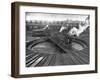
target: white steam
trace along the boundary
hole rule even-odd
[[[90,26],[89,17],[89,15],[85,20],[85,24],[84,25],[80,24],[79,25],[79,29],[78,29],[75,27],[74,27],[70,30],[68,34],[71,35],[76,35],[78,38],[80,35],[81,34]]]

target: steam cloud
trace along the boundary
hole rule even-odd
[[[90,24],[89,20],[90,22],[89,18],[90,20],[89,15],[85,20],[85,21],[84,25],[80,24],[79,25],[79,29],[78,29],[75,27],[74,27],[70,30],[68,34],[72,36],[72,35],[76,35],[78,38],[80,35],[81,34],[90,26]]]

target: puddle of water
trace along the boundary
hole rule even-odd
[[[72,42],[72,47],[77,50],[83,50],[84,48],[81,44],[74,42]]]

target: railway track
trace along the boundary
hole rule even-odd
[[[89,43],[88,39],[89,40],[87,36],[89,35],[82,35],[81,40],[80,38],[78,39],[72,39],[72,42],[79,44],[84,47],[82,48],[84,49],[80,50],[74,49],[71,44],[67,45],[66,45],[61,37],[56,35],[54,36],[55,35],[51,36],[53,35],[50,36],[41,38],[31,41],[28,42],[26,46],[27,50],[26,51],[26,67],[36,67],[49,66],[53,66],[68,65],[74,65],[89,64]],[[42,47],[40,46],[41,44],[42,46]]]

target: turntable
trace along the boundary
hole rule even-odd
[[[28,41],[26,44],[26,67],[38,67],[49,66],[53,66],[70,65],[76,65],[89,64],[89,39],[88,28],[87,31],[86,31],[79,37],[70,36],[56,31],[49,30],[39,31],[41,30],[37,31],[34,31],[35,35],[33,34],[32,38],[35,40]],[[36,34],[38,35],[36,38]]]

